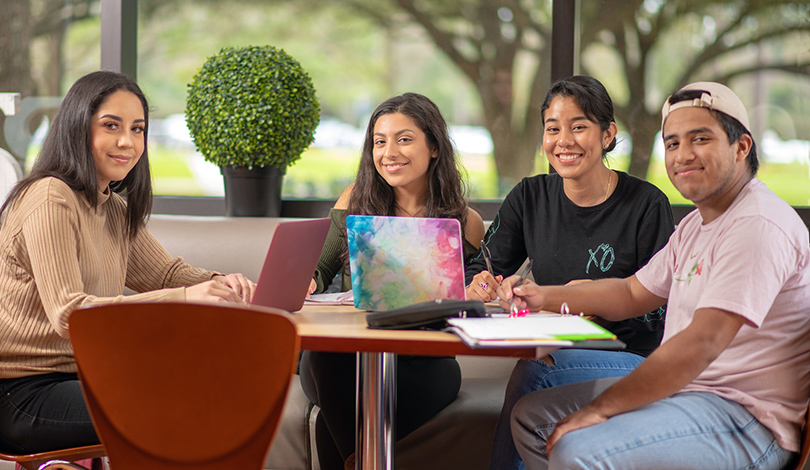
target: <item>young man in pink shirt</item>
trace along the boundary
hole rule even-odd
[[[740,468],[781,469],[797,458],[810,392],[810,245],[807,228],[793,209],[755,178],[758,162],[746,110],[737,95],[718,83],[698,82],[685,87],[667,99],[661,114],[667,172],[675,187],[698,208],[683,219],[669,241],[643,268],[630,278],[601,280],[572,286],[538,286],[529,282],[515,287],[516,277],[508,278],[497,292],[505,305],[515,296],[519,307],[557,311],[565,300],[572,311],[590,313],[615,322],[668,303],[663,344],[632,373],[620,379],[604,379],[527,394],[515,407],[512,416],[512,436],[528,469],[709,469]]]

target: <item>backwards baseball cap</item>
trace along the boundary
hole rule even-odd
[[[661,124],[662,128],[666,119],[671,112],[677,109],[688,107],[701,107],[706,108],[724,113],[732,117],[741,123],[750,134],[750,126],[746,109],[742,102],[736,94],[727,87],[721,84],[713,82],[694,82],[680,89],[679,92],[691,90],[703,91],[700,97],[677,102],[673,104],[669,103],[670,96],[666,99],[662,109],[662,120]]]

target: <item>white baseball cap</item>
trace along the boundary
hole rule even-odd
[[[699,91],[703,92],[700,97],[689,100],[680,101],[673,104],[669,102],[670,96],[666,99],[662,109],[662,119],[661,123],[662,129],[666,119],[671,112],[677,109],[688,107],[701,107],[706,108],[724,113],[734,118],[742,124],[750,134],[750,126],[747,111],[739,97],[731,90],[727,87],[721,84],[713,82],[694,82],[680,89],[679,92],[691,90]]]

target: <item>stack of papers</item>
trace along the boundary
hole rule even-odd
[[[593,340],[616,340],[615,334],[580,316],[538,313],[516,318],[503,317],[493,318],[454,318],[448,319],[449,330],[456,333],[469,347],[514,347],[537,346],[572,346],[576,343]]]
[[[314,294],[305,300],[306,303],[315,303],[323,305],[353,305],[353,291],[350,290],[345,292],[333,293]]]

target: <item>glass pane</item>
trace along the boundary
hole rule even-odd
[[[758,177],[779,195],[793,205],[802,206],[810,205],[810,80],[806,65],[810,63],[808,5],[750,2],[750,10],[742,11],[741,2],[710,2],[694,5],[686,12],[678,8],[679,2],[647,0],[636,2],[633,11],[619,11],[606,7],[613,2],[583,2],[581,73],[593,75],[605,83],[614,100],[624,145],[614,153],[614,168],[630,171],[655,183],[668,195],[673,203],[687,203],[668,180],[663,163],[663,150],[660,134],[660,109],[666,97],[682,85],[699,80],[724,82],[738,94],[746,105],[761,164]]]
[[[390,2],[331,2],[319,0],[232,2],[205,2],[140,0],[138,30],[139,82],[153,105],[150,143],[156,194],[222,195],[220,170],[196,153],[184,124],[186,87],[205,59],[223,47],[270,43],[292,54],[310,74],[319,96],[323,116],[314,143],[288,171],[284,192],[287,197],[336,197],[354,177],[367,117],[380,101],[407,90],[424,93],[438,104],[450,125],[469,180],[472,198],[500,198],[522,177],[548,170],[545,158],[537,151],[541,131],[536,112],[550,82],[550,1]],[[650,179],[667,192],[674,203],[684,202],[667,181],[657,148],[660,104],[675,87],[694,80],[725,80],[748,105],[762,163],[759,177],[793,205],[810,205],[810,80],[805,67],[810,63],[808,5],[751,2],[752,10],[742,15],[740,2],[712,2],[691,7],[685,14],[680,1],[640,0],[632,2],[581,2],[579,73],[590,74],[603,81],[615,100],[623,144],[613,152],[612,167]],[[0,79],[0,92],[21,91],[25,110],[6,119],[4,146],[21,159],[34,156],[43,132],[41,117],[52,113],[68,86],[79,76],[98,68],[100,27],[98,0],[39,1],[4,0],[4,8],[15,20],[0,25],[0,38],[9,42]],[[400,5],[409,4],[419,15],[406,12]]]
[[[187,3],[141,7],[139,30],[139,81],[154,108],[150,139],[150,150],[156,194],[201,195],[221,195],[223,191],[220,170],[197,153],[183,124],[186,87],[207,58],[225,46],[268,44],[283,49],[298,60],[310,75],[317,91],[322,113],[314,144],[288,169],[283,192],[285,197],[337,197],[354,178],[369,115],[378,104],[390,96],[407,91],[420,92],[432,98],[442,110],[452,127],[457,146],[471,180],[475,180],[473,196],[497,197],[492,161],[492,142],[484,122],[476,87],[433,43],[423,28],[405,19],[403,12],[395,12],[394,20],[386,24],[340,2],[286,1],[269,4],[240,2],[227,4]]]
[[[27,0],[3,0],[4,21],[0,22],[0,44],[3,44],[0,72],[0,93],[7,93],[3,102],[8,104],[0,118],[0,147],[7,150],[22,168],[30,166],[36,157],[49,122],[65,93],[75,79],[98,68],[100,53],[100,31],[97,5],[92,1],[78,1],[43,2]],[[12,97],[18,93],[19,101]]]

